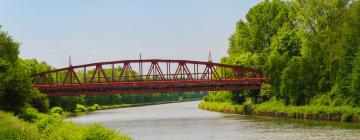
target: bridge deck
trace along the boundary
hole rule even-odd
[[[102,83],[80,84],[44,85],[36,85],[37,88],[44,93],[48,94],[48,96],[75,96],[82,95],[105,94],[139,94],[143,93],[168,92],[179,92],[202,91],[208,91],[231,90],[257,90],[261,88],[261,84],[264,82],[265,78],[248,78],[250,79],[230,80],[200,80],[192,81],[188,80],[166,81],[149,81],[127,82],[120,82]]]

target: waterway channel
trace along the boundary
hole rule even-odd
[[[99,123],[107,127],[115,129],[131,136],[136,140],[230,140],[253,139],[293,140],[302,139],[349,139],[360,140],[360,128],[359,124],[355,124],[335,122],[310,121],[287,119],[278,119],[262,117],[258,117],[234,114],[226,114],[201,110],[196,107],[201,101],[186,102],[166,104],[146,106],[103,110],[92,112],[78,117],[68,118],[74,122],[82,124]]]

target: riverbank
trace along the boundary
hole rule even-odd
[[[34,108],[29,108],[24,111],[19,117],[7,112],[0,111],[0,139],[15,140],[21,139],[32,140],[60,139],[82,140],[85,139],[108,140],[130,140],[132,139],[128,136],[120,133],[114,130],[106,128],[98,124],[94,124],[84,125],[77,124],[67,121],[63,121],[63,119],[60,115],[56,114],[45,114],[37,112]]]
[[[280,102],[273,101],[269,101],[261,104],[242,104],[244,105],[237,104],[233,104],[225,102],[201,102],[198,106],[200,109],[219,112],[230,113],[242,114],[258,116],[266,116],[284,118],[289,118],[311,120],[319,120],[343,122],[358,122],[360,117],[360,108],[355,108],[348,106],[331,107],[327,106],[310,106],[312,105],[304,106],[286,106]]]

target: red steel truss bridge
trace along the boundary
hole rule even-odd
[[[44,72],[33,75],[34,85],[38,90],[50,96],[72,96],[85,95],[108,94],[126,94],[145,93],[168,92],[212,91],[235,90],[259,90],[261,86],[266,80],[263,76],[262,71],[245,67],[209,62],[181,60],[145,59],[147,60],[129,60],[102,62],[73,66],[65,68],[57,69]]]

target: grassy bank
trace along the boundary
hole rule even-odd
[[[245,114],[244,107],[243,105],[237,105],[226,102],[202,102],[198,105],[200,109],[211,111],[219,112],[230,113]]]
[[[0,111],[0,139],[15,140],[21,139],[32,140],[62,139],[77,140],[126,140],[130,140],[131,138],[125,135],[119,133],[114,130],[108,129],[102,126],[97,124],[87,125],[81,125],[66,121],[63,121],[62,116],[57,113],[52,113],[51,115],[39,113],[34,109],[28,108],[20,117],[25,119],[21,119],[9,113]]]
[[[356,108],[349,106],[339,106],[335,107],[325,106],[310,105],[304,106],[285,106],[282,102],[276,101],[270,101],[260,104],[252,104],[250,103],[241,105],[228,103],[229,102],[202,102],[199,104],[199,108],[206,110],[219,112],[232,113],[245,114],[249,115],[266,116],[279,117],[300,119],[323,120],[334,121],[353,122],[357,122],[360,117],[360,108]]]
[[[181,102],[186,101],[193,101],[191,100],[185,100],[181,101],[156,102],[152,103],[132,104],[103,105],[95,104],[91,106],[86,106],[78,104],[76,106],[75,112],[66,112],[60,107],[53,107],[48,114],[39,113],[36,109],[30,108],[26,108],[20,116],[14,116],[13,114],[1,111],[0,112],[0,139],[19,140],[17,139],[36,140],[58,139],[81,140],[112,140],[110,139],[119,140],[130,140],[130,137],[119,133],[113,130],[109,129],[97,124],[85,125],[81,125],[77,124],[67,121],[62,121],[65,117],[70,115],[79,114],[92,111],[107,109],[128,107],[141,106],[160,104]]]

